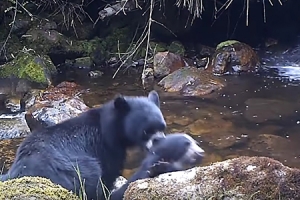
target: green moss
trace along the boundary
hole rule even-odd
[[[228,40],[223,42],[222,42],[217,45],[216,50],[217,50],[223,47],[232,45],[236,43],[239,43],[239,41],[233,40]]]
[[[101,43],[106,50],[111,52],[112,53],[122,53],[126,52],[127,48],[128,48],[130,43],[131,37],[130,31],[128,27],[123,27],[125,28],[115,28],[111,30],[110,34],[102,39]]]
[[[79,200],[79,197],[58,185],[54,184],[49,180],[44,178],[36,177],[21,177],[23,178],[9,180],[4,182],[0,182],[0,199],[13,199],[17,200],[30,199],[57,200]]]
[[[168,49],[170,52],[181,55],[182,56],[184,56],[185,50],[184,46],[179,42],[178,41],[174,41],[169,45]]]
[[[164,52],[164,51],[168,50],[168,48],[166,44],[162,43],[154,42],[150,42],[150,45],[153,50],[154,50],[154,54],[156,54],[158,52]]]
[[[78,48],[77,52],[84,52],[84,55],[87,56],[88,56],[95,51],[100,42],[101,42],[99,38],[94,38],[96,39],[89,40],[77,41],[75,45],[74,46],[73,44],[74,48]]]
[[[0,77],[8,77],[15,76],[15,77],[27,79],[34,82],[46,84],[49,84],[49,75],[56,72],[56,68],[55,67],[50,60],[51,59],[47,56],[42,57],[40,56],[36,56],[29,53],[20,52],[14,60],[2,66],[1,65],[0,73]]]

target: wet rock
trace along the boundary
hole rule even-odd
[[[0,199],[4,199],[25,200],[35,200],[39,199],[44,200],[79,200],[79,197],[58,185],[53,183],[49,180],[44,178],[36,177],[24,177],[22,178],[9,180],[4,182],[0,182],[0,190],[2,191],[0,195]]]
[[[25,117],[25,113],[20,113],[16,115],[12,115],[4,114],[0,115],[0,128],[1,126],[0,133],[0,139],[8,139],[22,137],[27,135],[31,132],[30,131],[29,127],[28,127],[24,117]]]
[[[222,89],[226,85],[224,80],[219,77],[214,76],[210,73],[204,70],[191,67],[185,67],[175,71],[161,80],[158,85],[163,87],[167,92],[178,92],[185,96],[201,96],[209,94]]]
[[[185,47],[178,41],[173,41],[168,47],[168,51],[181,56],[184,56],[185,52]]]
[[[22,79],[26,79],[34,83],[43,84],[47,86],[51,85],[52,81],[51,76],[57,73],[56,67],[54,66],[52,62],[48,56],[44,56],[36,55],[32,52],[29,50],[24,49],[23,51],[19,52],[15,59],[1,66],[0,67],[0,78],[5,78],[16,77]]]
[[[157,77],[163,77],[168,75],[176,70],[184,67],[185,65],[184,61],[181,56],[178,55],[167,51],[168,52],[159,52],[154,56],[153,61],[154,76]]]
[[[164,199],[168,200],[179,199],[197,199],[201,200],[208,199],[263,199],[267,200],[280,199],[300,199],[300,187],[299,185],[300,173],[299,169],[290,168],[275,160],[264,157],[243,157],[228,160],[203,167],[196,167],[185,171],[163,174],[155,178],[139,180],[130,184],[125,194],[124,200],[139,200],[151,198],[156,199]]]
[[[36,126],[40,127],[53,125],[70,118],[78,115],[84,111],[88,110],[90,108],[85,105],[83,101],[79,96],[83,91],[79,86],[74,83],[68,82],[63,82],[55,87],[51,87],[36,97],[34,97],[34,105],[28,109],[28,111],[26,114],[27,123],[31,130],[37,129],[34,127]]]
[[[286,102],[280,100],[259,98],[250,98],[252,99],[248,99],[245,103],[246,105],[246,109],[244,113],[245,118],[250,121],[257,123],[261,123],[270,120],[278,120],[284,117],[286,117],[294,113],[295,110],[297,110],[297,105],[292,103]]]
[[[230,40],[221,43],[217,46],[216,50],[210,61],[208,68],[208,70],[212,70],[216,74],[226,74],[224,73],[238,74],[242,72],[253,72],[257,71],[260,66],[259,58],[253,49],[248,45],[234,40]]]
[[[98,70],[93,70],[95,71],[91,71],[88,73],[89,77],[93,78],[97,78],[101,77],[104,73],[103,72]]]
[[[225,120],[219,117],[213,116],[212,118],[200,119],[196,121],[188,126],[187,127],[188,132],[193,135],[197,135],[201,136],[201,139],[207,142],[215,148],[218,149],[223,149],[231,147],[240,143],[244,143],[248,141],[248,137],[243,135],[243,134],[236,130],[232,123],[232,122]]]
[[[205,68],[207,66],[209,59],[208,57],[207,57],[200,59],[196,57],[191,58],[193,59],[188,58],[184,58],[184,61],[188,64],[186,65],[191,66],[199,68]]]

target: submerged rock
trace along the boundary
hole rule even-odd
[[[9,180],[4,182],[0,182],[0,199],[26,200],[79,200],[81,199],[71,192],[54,183],[47,179],[38,177],[25,177],[17,179]]]
[[[185,52],[185,47],[178,41],[173,41],[168,47],[168,51],[172,52],[173,53],[177,54],[181,56],[184,56]]]
[[[158,85],[163,87],[167,92],[178,92],[185,96],[201,96],[209,94],[222,89],[226,85],[225,80],[215,76],[208,72],[204,70],[193,67],[185,67],[175,71],[161,80]]]
[[[244,114],[245,118],[251,122],[260,123],[270,120],[278,120],[284,117],[286,117],[293,114],[295,110],[296,110],[300,107],[296,104],[292,103],[274,99],[256,98],[250,98],[252,99],[248,99],[245,103],[247,105]]]
[[[253,72],[257,71],[260,66],[259,58],[253,49],[248,45],[244,43],[237,41],[233,40],[229,40],[219,44],[216,49],[215,53],[214,53],[208,66],[208,70],[212,70],[214,73],[219,74],[231,73],[236,74],[234,73],[249,72]]]
[[[300,177],[300,170],[288,167],[273,159],[265,157],[245,157],[241,157],[232,159],[221,162],[215,163],[209,166],[201,167],[197,167],[184,171],[163,174],[153,179],[145,179],[136,181],[130,184],[125,194],[124,200],[136,200],[155,199],[173,200],[176,199],[195,199],[199,200],[214,199],[260,199],[269,200],[280,199],[291,200],[300,198],[300,187],[299,183]]]

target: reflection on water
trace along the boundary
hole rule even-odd
[[[206,150],[207,156],[204,161],[204,165],[210,164],[211,162],[218,161],[243,155],[258,156],[267,156],[275,158],[289,166],[300,168],[300,147],[298,147],[300,124],[300,89],[296,80],[292,83],[285,79],[274,79],[271,72],[261,75],[225,76],[228,85],[225,89],[207,98],[194,98],[183,97],[173,94],[168,94],[156,87],[161,97],[161,108],[168,124],[168,132],[185,132],[191,134],[202,146]],[[140,75],[123,74],[115,79],[111,79],[112,74],[108,74],[98,79],[92,79],[81,77],[81,79],[76,79],[76,82],[90,89],[90,93],[84,95],[83,98],[90,107],[99,105],[113,98],[118,92],[127,95],[145,95],[150,91],[144,91],[140,79]],[[126,168],[125,173],[127,177],[133,172],[127,170],[137,168],[142,156],[139,151],[131,151]],[[3,155],[8,154],[6,149],[1,151]]]
[[[252,155],[269,156],[279,160],[289,166],[300,168],[300,148],[298,147],[300,124],[300,107],[299,103],[300,91],[299,87],[295,85],[291,85],[285,80],[268,78],[268,76],[245,75],[240,77],[226,76],[228,87],[221,91],[216,95],[209,98],[188,98],[166,93],[159,88],[155,88],[160,94],[162,103],[161,108],[168,124],[168,132],[186,132],[190,134],[201,143],[207,154],[205,165],[214,161],[218,161],[242,155]],[[143,90],[138,76],[129,75],[128,78],[118,78],[111,80],[109,75],[98,81],[91,80],[80,83],[90,89],[91,93],[84,96],[85,101],[91,106],[100,104],[112,98],[115,94],[120,93],[128,95],[146,95],[148,91]],[[137,167],[142,155],[133,153],[130,157],[130,161],[127,165],[127,168],[133,168]]]
[[[282,48],[276,51],[268,51],[260,52],[260,56],[263,64],[265,65],[264,68],[267,71],[271,72],[273,77],[274,79],[274,77],[282,79],[287,79],[291,81],[299,81],[300,79],[300,36],[294,47],[280,47],[278,48]]]

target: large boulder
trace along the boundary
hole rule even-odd
[[[199,200],[214,199],[230,199],[234,200],[245,199],[260,199],[269,200],[280,199],[291,200],[300,198],[300,170],[296,169],[290,168],[275,160],[265,157],[240,157],[220,162],[215,163],[209,166],[192,168],[188,170],[163,174],[155,178],[139,180],[130,184],[125,194],[124,200],[136,200],[155,199],[173,200],[176,199],[195,199]]]
[[[76,84],[71,82],[63,82],[58,85],[54,87],[52,86],[46,90],[42,92],[37,96],[34,96],[27,101],[28,110],[26,114],[26,119],[27,123],[31,130],[33,130],[41,126],[50,126],[71,118],[77,116],[84,111],[88,110],[89,108],[80,97],[80,93],[84,91]]]
[[[22,79],[26,79],[32,82],[45,85],[48,86],[52,84],[52,78],[51,80],[52,75],[56,74],[57,72],[56,68],[49,57],[45,55],[44,56],[35,54],[34,52],[28,49],[23,49],[25,50],[20,51],[13,60],[1,66],[0,67],[0,78],[5,78],[16,77]]]
[[[216,74],[223,74],[227,73],[238,74],[244,72],[254,72],[258,70],[260,66],[259,58],[255,51],[248,45],[244,43],[238,41],[232,40],[228,40],[217,45],[215,53],[211,56],[210,62],[208,66],[208,70],[212,70]]]
[[[210,94],[221,89],[226,86],[225,81],[221,78],[213,75],[204,70],[193,67],[185,67],[177,70],[162,79],[158,84],[158,85],[163,87],[167,92],[177,92],[185,96],[201,96],[205,95]]]

